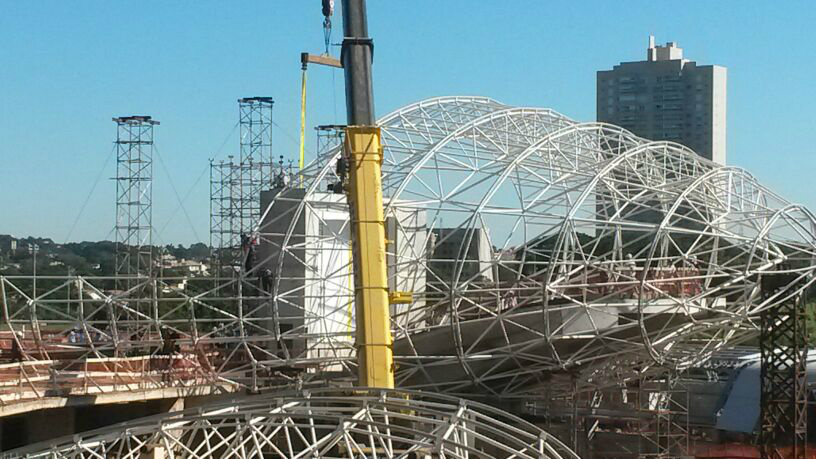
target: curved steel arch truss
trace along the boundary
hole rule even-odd
[[[713,352],[756,336],[759,313],[786,298],[762,296],[759,288],[763,275],[793,272],[792,285],[809,286],[814,265],[815,219],[808,210],[789,203],[742,170],[710,163],[679,144],[644,140],[619,127],[598,123],[578,123],[548,109],[508,106],[483,97],[445,97],[420,101],[382,118],[388,271],[390,290],[411,293],[412,303],[391,306],[398,386],[447,392],[499,396],[542,396],[544,390],[572,390],[574,382],[594,388],[639,378],[652,367],[681,369],[702,361]],[[113,277],[39,277],[36,292],[29,277],[0,276],[0,296],[6,328],[22,334],[0,333],[0,338],[17,343],[22,363],[1,364],[2,370],[18,379],[0,391],[0,404],[52,394],[101,393],[177,386],[182,389],[217,385],[227,388],[320,384],[327,380],[355,378],[353,299],[348,213],[344,195],[336,192],[338,148],[323,153],[288,186],[263,193],[257,264],[237,277],[133,278],[133,290],[116,290]]]
[[[383,176],[391,290],[412,292],[412,304],[391,306],[398,385],[464,393],[474,388],[500,397],[537,390],[554,375],[567,374],[589,384],[613,384],[649,367],[682,368],[702,361],[715,351],[755,336],[758,312],[775,304],[758,294],[761,276],[786,269],[811,279],[816,231],[813,215],[763,187],[748,172],[708,162],[680,144],[643,140],[618,127],[597,123],[578,123],[550,110],[504,106],[488,99],[451,97],[427,100],[390,114],[382,120],[384,153]],[[275,270],[274,311],[289,310],[280,333],[308,349],[306,335],[324,330],[311,355],[330,355],[353,366],[352,296],[347,214],[343,194],[331,193],[338,179],[335,163],[341,151],[332,149],[305,170],[305,188],[273,191],[258,233],[268,248],[261,261]]]
[[[159,449],[169,457],[193,459],[214,457],[227,458],[257,458],[340,457],[404,459],[427,456],[456,458],[579,459],[563,443],[528,422],[485,405],[444,396],[414,392],[382,391],[321,390],[294,394],[261,395],[242,398],[233,403],[170,413],[161,416],[141,419],[56,441],[49,445],[41,444],[11,452],[15,457],[36,458],[66,458],[107,457],[138,458]]]

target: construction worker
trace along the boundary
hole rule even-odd
[[[12,362],[17,363],[22,362],[23,358],[23,354],[20,342],[22,340],[23,336],[22,332],[14,332],[14,337],[12,338],[11,351],[11,358]]]
[[[261,272],[260,277],[262,290],[268,294],[271,294],[274,279],[272,271],[268,268],[264,268]]]
[[[344,155],[342,153],[338,159],[336,163],[336,174],[338,178],[338,182],[334,186],[333,191],[338,194],[342,194],[344,191],[344,186],[348,170],[347,161]]]
[[[178,333],[166,326],[164,326],[161,331],[162,339],[162,346],[161,353],[167,356],[175,354],[179,352],[179,347],[177,342],[180,337]]]
[[[242,250],[244,254],[245,258],[244,265],[244,272],[246,273],[250,272],[253,268],[256,260],[255,239],[244,233],[241,237]]]

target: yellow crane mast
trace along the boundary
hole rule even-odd
[[[355,297],[356,341],[358,364],[358,384],[363,387],[394,388],[394,367],[390,321],[390,303],[408,303],[412,300],[410,292],[394,292],[392,298],[388,289],[385,229],[382,190],[382,151],[380,129],[375,125],[371,71],[373,43],[368,36],[365,0],[343,0],[343,28],[344,36],[340,61],[329,55],[330,19],[334,5],[333,0],[322,0],[326,46],[326,54],[319,56],[302,53],[300,158],[299,165],[302,170],[304,166],[306,91],[306,71],[308,63],[344,68],[347,117],[344,150],[339,164],[348,178],[345,187],[351,220],[351,239]]]
[[[345,155],[348,162],[348,182],[347,193],[352,225],[352,244],[355,285],[356,339],[359,385],[369,387],[394,388],[394,368],[387,278],[385,229],[383,211],[382,183],[382,148],[379,128],[375,126],[371,69],[373,42],[368,36],[365,0],[342,0],[344,37],[341,60],[344,69],[348,127],[345,134]]]

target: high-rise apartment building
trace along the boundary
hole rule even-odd
[[[650,35],[646,61],[624,62],[611,69],[597,72],[597,120],[618,125],[642,137],[654,140],[669,140],[688,146],[702,156],[721,164],[726,164],[726,90],[727,68],[714,65],[701,65],[683,58],[683,50],[671,41],[664,46],[655,46],[654,37]]]

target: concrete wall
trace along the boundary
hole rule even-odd
[[[465,282],[471,279],[486,281],[494,281],[494,272],[492,268],[492,249],[487,232],[484,228],[474,228],[463,227],[459,228],[437,228],[433,230],[434,234],[432,252],[432,259],[429,263],[429,268],[436,275],[431,277],[431,281],[435,281],[437,276],[445,283],[449,283],[455,280],[459,271],[458,282]]]
[[[269,348],[281,358],[298,359],[332,358],[349,355],[353,344],[351,329],[353,322],[353,279],[351,269],[350,233],[345,195],[329,193],[316,193],[304,206],[299,215],[297,211],[306,194],[303,189],[273,190],[261,192],[261,207],[268,211],[261,225],[258,253],[259,264],[278,274],[278,265],[282,262],[276,306],[272,302],[266,312],[268,328],[277,332],[272,319],[277,306],[281,341],[270,341]],[[286,249],[280,259],[281,248],[285,245]],[[308,340],[302,337],[308,334],[314,336]]]
[[[306,210],[306,248],[305,257],[308,267],[306,271],[305,296],[306,331],[314,336],[308,344],[307,358],[311,359],[347,357],[351,355],[354,338],[352,334],[354,327],[354,283],[352,267],[351,231],[345,195],[319,192],[309,201]],[[340,370],[341,366],[337,364],[328,369]]]
[[[173,398],[138,402],[56,408],[36,411],[0,418],[0,450],[5,451],[33,443],[46,441],[143,417],[179,409],[185,405],[179,403],[179,399]]]
[[[310,195],[299,215],[295,210],[305,198],[305,190],[272,190],[261,193],[261,203],[266,215],[261,225],[258,261],[276,274],[283,244],[288,248],[283,257],[277,304],[282,340],[269,343],[272,351],[282,358],[287,356],[282,347],[287,345],[289,358],[328,359],[352,356],[354,343],[354,284],[349,213],[345,195],[332,193],[315,193]],[[412,304],[391,306],[391,315],[404,322],[423,312],[426,272],[425,254],[428,235],[424,210],[395,207],[386,219],[386,237],[391,241],[386,250],[390,291],[412,291],[416,300]],[[269,328],[274,331],[272,302],[267,312]],[[483,251],[490,248],[481,239]],[[293,229],[287,243],[286,234]],[[333,369],[324,364],[322,369]]]
[[[265,216],[260,225],[260,239],[258,249],[258,261],[262,268],[270,269],[274,273],[278,273],[278,264],[282,263],[281,275],[277,278],[279,297],[282,292],[289,292],[283,301],[279,300],[276,305],[271,302],[263,314],[268,318],[266,328],[276,333],[282,333],[303,327],[304,294],[302,287],[306,274],[306,266],[302,261],[305,254],[305,217],[301,214],[294,224],[290,239],[286,239],[300,203],[305,195],[305,190],[299,189],[286,190],[285,192],[275,189],[261,193],[261,210]],[[269,341],[270,351],[282,358],[287,358],[304,353],[305,342],[283,339],[279,341]],[[281,248],[285,243],[291,248],[280,258]],[[277,306],[278,325],[271,319]]]
[[[391,305],[391,316],[397,323],[406,325],[415,321],[424,314],[426,283],[428,229],[426,223],[426,215],[424,210],[395,207],[391,213],[386,216],[386,239],[391,242],[386,247],[387,258],[389,291],[413,292],[414,301],[410,304],[397,304]]]
[[[712,122],[711,126],[712,148],[712,159],[716,162],[722,164],[726,164],[727,140],[727,68],[719,66],[712,66],[711,96],[712,102]]]

